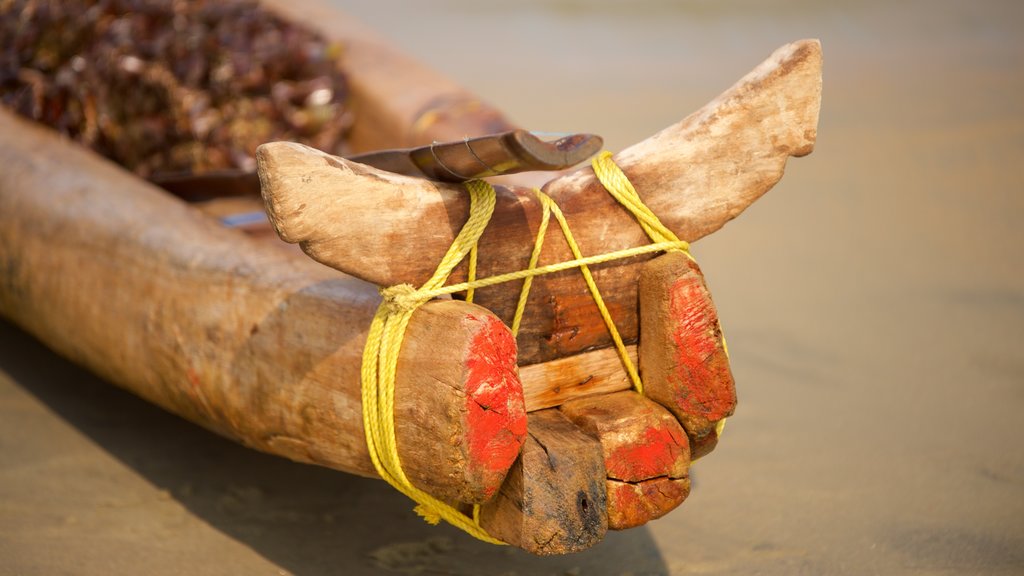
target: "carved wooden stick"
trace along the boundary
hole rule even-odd
[[[614,156],[651,209],[683,239],[693,241],[718,229],[772,187],[781,178],[787,158],[811,153],[815,138],[820,95],[820,45],[811,39],[784,46],[724,94],[685,120]],[[424,282],[467,217],[468,198],[463,187],[394,176],[293,144],[275,143],[262,146],[257,154],[264,196],[274,225],[284,240],[300,243],[305,252],[322,263],[380,285]],[[537,278],[519,336],[520,364],[541,362],[610,344],[605,328],[576,270]],[[631,215],[615,203],[588,168],[550,182],[543,188],[565,211],[586,254],[604,253],[649,242]],[[493,220],[481,239],[478,273],[484,276],[526,267],[539,217],[539,205],[530,190],[501,188]],[[637,339],[636,285],[641,257],[596,267],[595,275],[625,339]],[[476,301],[509,321],[519,292],[518,282],[479,290]],[[572,258],[563,240],[554,237],[547,242],[541,264]]]
[[[528,437],[519,458],[515,462],[498,494],[481,508],[480,524],[489,534],[532,553],[542,555],[564,554],[583,550],[602,540],[607,530],[606,493],[604,463],[600,444],[580,430],[556,409],[532,412],[528,419]]]
[[[690,455],[687,437],[674,416],[661,406],[633,391],[625,391],[612,394],[570,401],[560,406],[560,411],[589,435],[599,440],[603,450],[608,500],[607,508],[609,529],[624,529],[639,526],[664,515],[682,503],[689,493],[690,485],[688,474]]]
[[[375,475],[365,444],[360,407],[359,368],[367,330],[379,299],[376,288],[217,225],[204,215],[52,133],[0,110],[0,165],[0,312],[64,355],[164,408],[253,448],[362,475]],[[453,301],[429,304],[416,314],[400,361],[396,413],[398,444],[403,465],[413,482],[444,499],[482,502],[495,492],[525,438],[525,418],[511,334],[492,314],[479,306]]]
[[[639,279],[641,331],[639,362],[641,374],[658,376],[645,379],[645,394],[669,409],[680,420],[690,437],[695,458],[710,452],[717,441],[716,426],[722,419],[731,415],[736,407],[736,393],[717,313],[702,274],[696,263],[682,253],[667,253],[644,264]]]

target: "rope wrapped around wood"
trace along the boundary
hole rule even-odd
[[[429,523],[436,524],[442,519],[481,540],[500,545],[505,543],[490,536],[479,524],[479,505],[475,506],[471,517],[414,486],[403,472],[397,449],[394,416],[395,377],[399,353],[409,320],[417,308],[432,299],[444,295],[466,292],[466,300],[471,302],[476,289],[517,280],[524,280],[511,328],[513,335],[517,335],[534,276],[579,268],[599,309],[634,388],[643,394],[643,384],[588,267],[600,263],[656,252],[679,251],[691,258],[689,244],[673,234],[643,202],[626,176],[605,150],[592,161],[594,172],[607,191],[635,217],[652,242],[646,245],[594,256],[583,256],[563,213],[552,199],[538,189],[533,190],[543,207],[542,218],[527,269],[479,279],[475,278],[477,242],[489,222],[495,206],[495,190],[484,180],[472,180],[464,183],[471,197],[469,218],[442,259],[432,277],[419,288],[404,284],[381,289],[383,299],[371,324],[362,362],[362,408],[365,433],[371,459],[377,471],[384,480],[417,503],[415,510]],[[553,214],[574,256],[573,260],[537,267],[549,222]],[[450,274],[468,255],[469,269],[467,282],[444,286]]]

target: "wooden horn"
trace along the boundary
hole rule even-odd
[[[788,157],[810,154],[815,142],[821,83],[821,52],[816,39],[785,45],[726,92],[679,123],[617,154],[615,159],[653,211],[684,240],[694,241],[722,227],[780,180]],[[467,217],[468,199],[462,186],[396,176],[290,143],[270,143],[259,148],[257,156],[264,197],[272,222],[283,239],[297,244],[317,261],[379,285],[425,282]],[[609,338],[576,270],[537,278],[519,337],[520,364],[533,364],[608,345]],[[589,168],[550,181],[543,189],[561,205],[585,254],[603,253],[649,242],[633,218],[604,191]],[[484,276],[526,267],[539,217],[539,204],[529,189],[499,188],[494,218],[480,241],[479,275]],[[640,257],[596,267],[595,275],[624,338],[632,342],[637,336],[636,289]],[[509,321],[520,285],[510,283],[478,291],[477,302]],[[571,259],[565,243],[551,230],[542,263]],[[453,282],[464,277],[460,268],[453,276]]]

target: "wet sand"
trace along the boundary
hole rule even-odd
[[[711,286],[728,336],[741,403],[716,452],[695,465],[693,495],[678,511],[643,528],[616,534],[586,553],[546,560],[476,542],[449,528],[427,526],[413,514],[407,501],[382,483],[295,464],[246,450],[172,417],[66,363],[11,326],[0,326],[0,574],[803,574],[1022,574],[1024,565],[1024,257],[1024,41],[1018,39],[1024,4],[1013,2],[846,2],[830,6],[795,0],[768,7],[756,2],[699,2],[684,8],[673,2],[472,2],[459,0],[430,7],[370,1],[347,8],[399,44],[495,103],[523,125],[540,131],[583,130],[601,133],[612,150],[635,142],[697,109],[788,40],[820,37],[825,55],[825,82],[818,146],[810,157],[791,160],[782,182],[741,217],[693,247]]]

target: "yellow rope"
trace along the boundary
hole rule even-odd
[[[394,421],[394,389],[398,356],[409,320],[419,306],[438,296],[466,291],[466,300],[471,302],[476,289],[520,279],[524,280],[512,325],[512,333],[517,335],[534,276],[579,268],[598,307],[634,387],[642,393],[642,383],[588,267],[595,264],[661,251],[681,251],[691,258],[688,243],[677,238],[642,201],[625,175],[611,159],[611,153],[602,152],[592,163],[595,174],[611,195],[633,214],[653,242],[647,245],[585,258],[570,230],[565,217],[555,202],[540,190],[534,191],[542,207],[542,219],[527,269],[476,280],[477,241],[489,221],[495,205],[495,191],[485,181],[475,180],[464,183],[470,195],[470,216],[429,280],[418,289],[404,283],[381,290],[383,299],[370,326],[362,364],[362,391],[363,421],[368,449],[375,468],[382,478],[405,495],[417,502],[416,510],[428,523],[435,524],[442,519],[481,540],[496,544],[505,544],[490,536],[479,526],[479,506],[475,506],[471,517],[412,485],[402,469],[397,449]],[[549,222],[553,214],[574,256],[573,260],[537,267]],[[468,254],[470,259],[467,282],[444,286],[453,270]]]
[[[595,158],[592,163],[595,174],[608,192],[634,215],[653,243],[666,242],[675,242],[681,245],[676,250],[684,253],[693,260],[689,252],[689,243],[679,240],[677,236],[661,223],[657,216],[644,204],[632,184],[611,158],[611,152],[604,151]]]
[[[417,503],[416,510],[428,523],[435,524],[442,519],[479,539],[496,544],[504,543],[491,537],[475,521],[448,504],[435,498],[411,484],[402,469],[398,455],[394,424],[394,390],[398,355],[408,322],[416,308],[429,300],[431,296],[418,296],[417,291],[408,285],[400,285],[382,290],[383,300],[376,313],[369,331],[362,364],[362,388],[363,420],[368,450],[376,470],[384,480]],[[422,286],[423,290],[435,289],[444,283],[452,271],[472,249],[486,226],[493,211],[495,198],[493,190],[483,182],[467,182],[471,202],[469,219],[441,261],[433,276]]]
[[[678,240],[674,233],[664,226],[657,217],[640,199],[632,184],[618,166],[612,161],[608,152],[602,152],[593,162],[595,173],[609,193],[634,214],[647,234],[653,242]],[[727,418],[723,418],[716,423],[715,430],[716,436],[720,437],[724,430]],[[722,335],[723,353],[729,358],[727,343],[719,321],[719,331]],[[692,261],[697,262],[689,252],[688,248],[681,249]],[[643,389],[637,388],[641,393]]]
[[[544,235],[551,214],[553,213],[567,242],[581,272],[617,349],[627,373],[634,387],[639,393],[643,394],[643,385],[638,373],[629,356],[624,343],[604,302],[587,264],[581,262],[585,260],[562,212],[555,202],[540,190],[534,190],[542,205],[542,222],[528,267],[526,272],[541,274],[553,272],[556,265],[535,268],[543,243]],[[512,329],[514,335],[518,335],[518,330],[528,297],[532,275],[525,279],[513,322]]]

